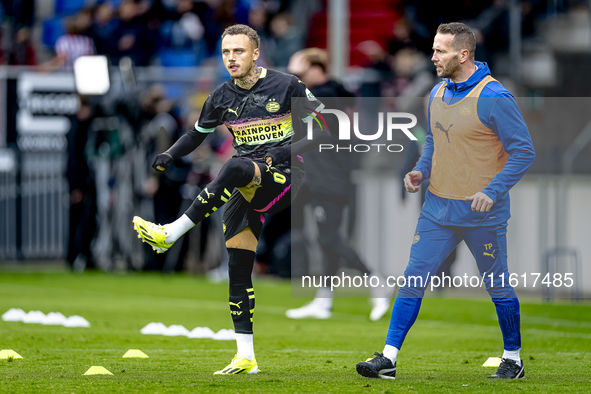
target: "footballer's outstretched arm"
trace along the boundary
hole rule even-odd
[[[156,157],[152,165],[153,168],[159,171],[165,171],[173,161],[190,153],[193,151],[204,141],[208,134],[200,132],[195,129],[189,131],[178,139],[168,150],[156,156]]]
[[[215,92],[207,98],[204,104],[198,121],[193,129],[189,131],[176,141],[167,151],[160,154],[156,157],[151,167],[159,171],[165,171],[173,161],[183,156],[187,155],[197,148],[205,139],[209,133],[213,132],[220,123],[220,113],[219,108],[213,105]]]

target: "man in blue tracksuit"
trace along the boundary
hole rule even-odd
[[[521,178],[534,160],[535,154],[530,135],[514,98],[501,84],[492,78],[486,64],[474,61],[475,37],[467,26],[460,23],[440,24],[434,40],[432,60],[437,68],[437,74],[444,80],[433,88],[429,102],[429,127],[427,140],[421,157],[414,169],[405,176],[404,183],[408,192],[417,192],[421,181],[430,178],[430,184],[411,248],[410,260],[405,272],[406,286],[400,288],[394,307],[383,353],[375,353],[374,357],[357,364],[357,372],[366,377],[394,379],[396,370],[396,357],[408,331],[416,319],[425,289],[441,263],[463,239],[474,256],[487,290],[495,305],[504,343],[504,354],[497,372],[488,378],[521,379],[524,375],[523,363],[519,356],[521,344],[519,303],[508,279],[506,235],[510,212],[509,191]]]

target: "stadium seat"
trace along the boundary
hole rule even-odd
[[[190,49],[174,49],[166,48],[160,50],[157,57],[160,61],[160,64],[165,67],[190,67],[199,65],[200,60],[194,50]]]
[[[171,82],[161,84],[164,86],[164,93],[167,98],[171,100],[180,100],[187,97],[187,84],[185,83]]]
[[[53,49],[58,38],[65,33],[65,27],[64,18],[51,18],[53,19],[48,19],[43,22],[42,35],[42,41],[44,45],[51,49]]]
[[[159,31],[161,43],[165,46],[171,46],[172,40],[172,27],[174,23],[174,21],[169,20],[165,20],[160,24]]]
[[[62,14],[66,14],[70,15],[75,13],[79,11],[85,6],[86,0],[55,0],[55,14],[57,15]]]

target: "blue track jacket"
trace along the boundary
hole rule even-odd
[[[510,217],[510,207],[509,190],[520,180],[532,163],[535,157],[534,147],[526,125],[514,98],[500,83],[494,81],[487,84],[481,94],[478,103],[477,110],[480,121],[496,133],[509,157],[502,171],[498,173],[482,192],[491,198],[495,204],[488,213],[473,212],[471,208],[472,201],[453,200],[439,197],[428,191],[421,213],[431,220],[441,225],[470,227],[495,225],[505,223]],[[484,78],[491,73],[488,67],[484,62],[475,62],[477,69],[466,82],[454,83],[447,79],[443,99],[446,104],[454,104],[464,97]],[[422,180],[428,179],[432,168],[433,138],[429,120],[428,134],[422,154],[414,169],[422,173]],[[431,91],[429,109],[436,93],[442,83],[438,83]]]

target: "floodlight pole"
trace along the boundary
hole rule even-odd
[[[349,27],[350,23],[349,0],[329,0],[328,5],[328,36],[327,38],[328,50],[331,61],[332,77],[337,80],[342,80],[345,76],[349,63],[350,30]]]
[[[514,83],[519,83],[521,79],[521,27],[521,6],[519,0],[510,0],[508,5],[509,9],[509,13],[510,25],[509,29],[510,45],[510,76]]]

